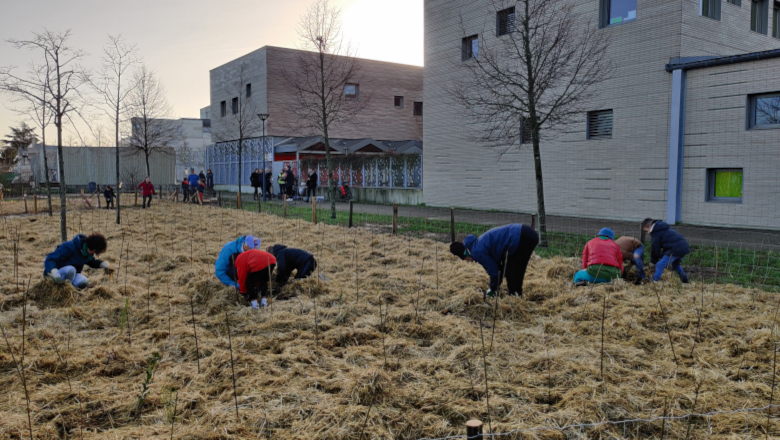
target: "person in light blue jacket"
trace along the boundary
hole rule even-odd
[[[215,264],[215,276],[225,285],[231,287],[240,288],[237,279],[237,275],[235,265],[235,259],[244,251],[251,249],[258,249],[262,240],[249,235],[239,237],[239,238],[224,245]]]

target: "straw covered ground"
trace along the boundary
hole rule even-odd
[[[16,366],[21,362],[29,395],[33,438],[136,439],[170,438],[187,439],[413,439],[464,434],[465,420],[479,418],[496,433],[521,428],[736,409],[767,406],[771,397],[777,299],[769,293],[730,286],[693,284],[681,286],[670,276],[657,285],[636,287],[623,281],[594,288],[571,288],[577,260],[533,258],[525,284],[525,298],[501,297],[498,303],[481,301],[488,278],[481,267],[454,259],[444,244],[223,209],[158,203],[152,210],[126,209],[121,228],[113,224],[113,211],[76,211],[69,214],[69,233],[99,231],[110,239],[105,258],[116,271],[112,274],[86,269],[91,286],[80,292],[41,281],[43,258],[60,242],[57,217],[13,217],[0,220],[0,320],[7,338],[0,348],[0,438],[29,438],[24,387]],[[213,276],[213,264],[223,243],[247,232],[262,238],[264,247],[277,242],[310,250],[320,261],[320,276],[285,287],[268,310],[254,311],[237,302],[235,292],[222,287]],[[660,438],[664,428],[675,438],[707,438],[709,420],[697,417],[693,422],[641,423],[592,430],[540,431],[538,437]],[[712,439],[765,435],[766,412],[711,417]],[[155,353],[160,354],[142,405],[137,404]],[[14,241],[18,240],[19,288],[14,273]],[[605,303],[603,381],[601,375],[602,314]],[[234,402],[230,345],[234,362],[238,417]],[[22,285],[31,279],[26,309]],[[780,429],[773,415],[769,426],[774,436]],[[517,434],[501,438],[533,438]]]

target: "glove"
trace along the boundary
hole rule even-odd
[[[49,272],[49,276],[51,277],[53,281],[57,282],[61,282],[63,280],[62,279],[59,273],[58,269],[54,268]]]
[[[266,308],[267,306],[267,299],[265,298],[261,298],[261,307]]]
[[[491,290],[493,289],[488,288],[485,294],[486,298],[489,297],[489,298],[493,298],[495,297],[495,293]]]
[[[102,263],[101,261],[100,268],[104,269],[108,269],[109,268],[109,264],[107,262],[103,261]]]
[[[258,309],[258,304],[257,300],[252,300],[251,303],[251,307],[254,309]]]

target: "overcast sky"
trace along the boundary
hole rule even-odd
[[[265,45],[297,47],[295,26],[311,0],[232,0],[228,1],[182,0],[137,0],[133,1],[93,0],[0,0],[0,66],[17,66],[22,69],[31,61],[38,61],[39,54],[25,50],[17,50],[5,41],[10,38],[25,39],[31,37],[31,32],[46,29],[54,31],[72,29],[71,45],[90,53],[83,64],[90,69],[97,66],[107,35],[121,34],[128,43],[137,44],[139,52],[148,66],[157,72],[168,91],[168,97],[178,117],[199,117],[199,109],[209,105],[209,70]],[[358,44],[358,56],[365,58],[417,65],[423,65],[423,0],[331,0],[342,8],[345,39]],[[7,109],[13,105],[5,95],[0,95],[0,138],[9,133],[8,126],[17,125],[21,118]],[[52,129],[46,133],[52,140],[55,133]]]

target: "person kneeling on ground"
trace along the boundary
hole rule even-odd
[[[583,286],[589,283],[595,284],[608,282],[621,276],[623,269],[623,255],[620,248],[614,241],[614,232],[609,228],[604,228],[599,231],[598,236],[587,243],[583,251],[582,262],[582,269],[574,275],[574,283],[579,286]]]
[[[215,263],[215,275],[226,286],[238,288],[235,260],[242,252],[253,249],[257,249],[262,241],[252,236],[247,235],[239,237],[237,240],[225,244],[220,252],[217,260]]]
[[[267,295],[269,288],[270,277],[276,265],[276,259],[272,254],[260,250],[250,249],[240,254],[235,261],[239,291],[250,303],[253,308],[258,308],[258,298],[262,299],[259,304],[262,308],[267,306]]]
[[[624,262],[628,260],[628,264],[624,269],[624,274],[629,271],[631,264],[635,264],[636,268],[637,280],[633,283],[636,285],[640,285],[645,277],[643,265],[644,247],[642,242],[634,237],[623,236],[614,241],[620,247]]]
[[[106,201],[106,209],[109,209],[114,208],[114,202],[115,194],[113,188],[109,185],[107,185],[104,190],[103,194]]]
[[[450,245],[450,252],[466,261],[475,261],[482,265],[490,277],[490,285],[484,297],[493,297],[498,290],[502,281],[501,277],[505,275],[509,294],[522,296],[522,286],[528,263],[533,252],[539,242],[539,236],[530,226],[519,224],[512,224],[491,229],[478,238],[473,235],[467,236],[463,242],[455,242]]]
[[[656,265],[653,281],[659,281],[665,268],[670,265],[677,273],[683,283],[688,283],[689,280],[681,265],[682,260],[686,255],[690,253],[690,247],[688,243],[682,235],[673,229],[665,222],[648,218],[643,221],[642,226],[645,231],[650,233],[652,241],[651,258],[651,262]]]
[[[88,278],[82,274],[83,266],[87,265],[95,269],[108,269],[109,264],[94,257],[104,252],[107,248],[107,243],[104,236],[95,232],[88,237],[82,234],[77,235],[73,240],[60,244],[53,253],[48,254],[44,262],[44,277],[48,277],[57,283],[70,281],[75,288],[81,289],[87,286]]]
[[[317,262],[313,255],[306,251],[294,248],[289,248],[280,244],[266,248],[268,252],[275,256],[277,263],[276,283],[280,286],[286,284],[293,270],[296,270],[295,280],[308,278],[317,268]]]

